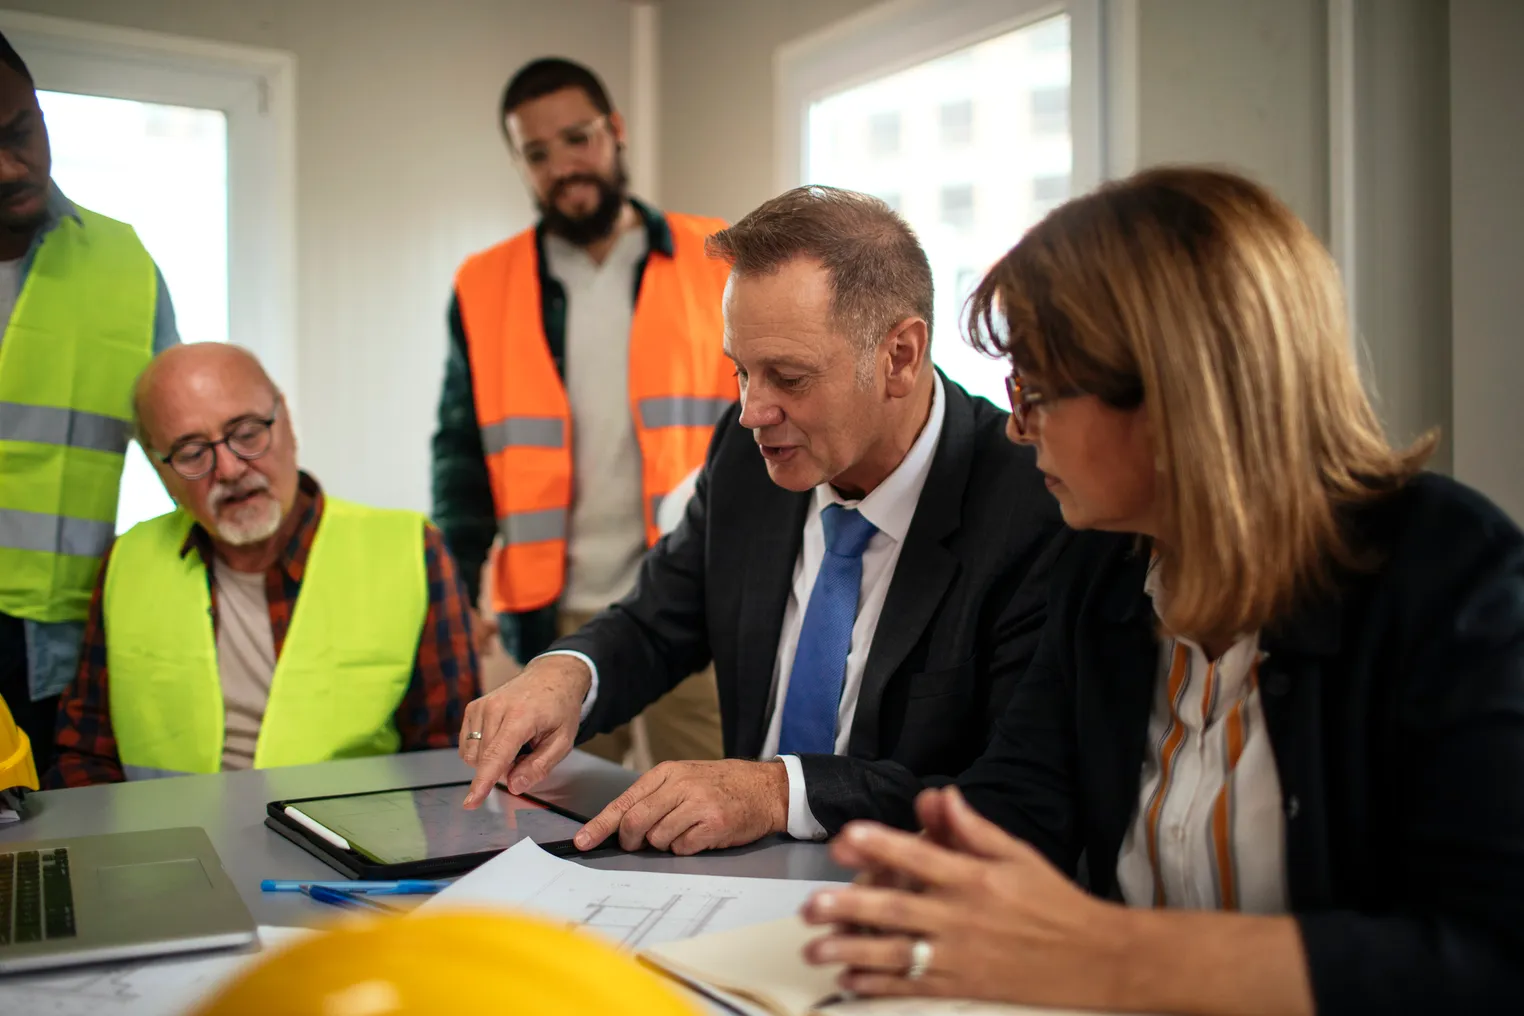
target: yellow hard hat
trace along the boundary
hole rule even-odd
[[[17,726],[5,700],[0,697],[0,790],[21,787],[33,790],[38,789],[38,780],[33,756],[28,736]]]
[[[637,1014],[641,1016],[696,1016],[700,1012],[659,976],[591,935],[528,916],[462,911],[411,916],[364,918],[345,922],[274,952],[193,1012],[192,1016],[407,1016],[438,1013],[551,1014],[558,1016]]]

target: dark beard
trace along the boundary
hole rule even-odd
[[[613,231],[627,198],[627,177],[622,157],[616,161],[615,174],[612,180],[589,174],[580,174],[567,177],[557,182],[546,201],[536,201],[546,230],[579,247],[584,247],[609,237]],[[597,187],[599,194],[598,204],[593,211],[584,216],[574,217],[562,213],[554,203],[563,188],[579,183],[586,183]]]

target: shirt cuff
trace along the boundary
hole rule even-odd
[[[586,720],[594,705],[597,696],[599,685],[599,675],[597,666],[586,654],[572,650],[551,650],[540,655],[536,659],[558,655],[574,657],[585,664],[589,669],[591,676],[591,682],[582,704],[579,719],[579,725]]]
[[[786,833],[797,840],[820,841],[827,839],[827,832],[814,816],[809,806],[801,760],[797,755],[790,754],[775,757],[784,764],[788,782],[789,797]]]

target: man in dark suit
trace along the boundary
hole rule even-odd
[[[854,817],[913,825],[913,797],[924,786],[949,782],[978,757],[1033,652],[1045,614],[1047,564],[1058,551],[1060,520],[1029,452],[1005,439],[1006,415],[939,375],[931,364],[932,276],[924,253],[906,224],[875,197],[810,186],[777,197],[710,239],[710,252],[733,265],[725,303],[726,348],[741,381],[741,403],[719,423],[683,522],[646,556],[634,592],[529,664],[520,677],[467,707],[461,756],[478,770],[465,804],[475,808],[500,777],[517,793],[532,786],[581,739],[623,723],[712,659],[718,679],[726,760],[660,764],[579,832],[575,843],[586,850],[616,831],[627,850],[644,843],[679,853],[743,844],[772,833],[823,839]]]

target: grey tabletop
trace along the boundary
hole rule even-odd
[[[158,779],[32,794],[25,800],[26,820],[0,828],[0,843],[181,826],[204,827],[258,924],[307,925],[331,919],[332,910],[299,894],[260,892],[261,879],[336,879],[344,877],[262,824],[269,801],[469,780],[471,773],[453,749],[333,762],[309,766]],[[590,858],[583,863],[602,868],[803,879],[848,879],[851,873],[831,863],[825,846],[773,837],[747,847],[683,858],[652,852]],[[633,772],[580,752],[574,752],[532,793],[578,814],[592,815],[625,789],[636,778]]]

